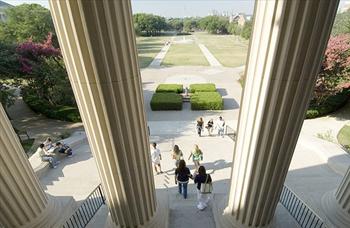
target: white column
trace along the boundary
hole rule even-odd
[[[246,71],[235,149],[232,169],[230,191],[227,199],[222,201],[219,207],[219,227],[274,227],[274,216],[278,201],[299,135],[324,53],[337,9],[339,1],[322,0],[318,1],[285,1],[275,0],[263,1],[257,0],[255,4],[254,18]]]
[[[328,227],[332,227],[336,228],[341,227],[350,227],[350,165],[338,189],[336,189],[324,195],[322,202],[323,209],[325,215],[328,220],[325,221]]]
[[[107,225],[111,227],[163,227],[166,219],[165,209],[160,208],[161,204],[157,202],[151,166],[150,153],[140,72],[138,62],[137,49],[132,17],[130,0],[116,1],[86,0],[70,1],[63,1],[49,0],[50,7],[59,41],[69,76],[92,151],[106,196],[110,215]]]
[[[57,224],[59,218],[61,214],[61,203],[57,198],[45,193],[42,188],[28,160],[16,134],[6,114],[2,105],[0,103],[0,206],[0,226],[7,227],[17,227],[36,228],[57,227],[61,224]]]

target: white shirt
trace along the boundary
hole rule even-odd
[[[221,129],[223,129],[225,124],[225,121],[223,119],[219,120],[221,119],[217,120],[216,124],[216,128]]]
[[[151,149],[151,159],[153,163],[160,163],[160,158],[159,156],[161,152],[160,151],[157,147],[156,149]]]

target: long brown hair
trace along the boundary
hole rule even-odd
[[[173,152],[178,155],[180,153],[180,149],[179,149],[178,145],[174,145]]]
[[[204,166],[200,166],[198,170],[198,173],[201,175],[205,175],[206,174],[206,170]]]
[[[179,163],[179,167],[178,167],[180,172],[183,173],[186,171],[186,162],[184,160],[180,160]]]

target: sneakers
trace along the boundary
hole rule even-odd
[[[57,167],[58,166],[54,166],[53,169],[56,169]]]
[[[57,161],[56,164],[59,164],[60,162],[61,161]]]
[[[70,156],[69,154],[68,156],[69,158],[73,156],[72,155],[75,153],[73,151]]]

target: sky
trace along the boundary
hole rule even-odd
[[[216,10],[218,12],[226,12],[234,14],[237,13],[241,13],[252,14],[254,9],[254,0],[225,0],[223,1],[209,0],[145,0],[132,0],[132,6],[133,14],[138,13],[149,13],[162,16],[167,18],[172,17],[176,17],[181,18],[185,17],[194,16],[204,17],[213,12],[211,10]],[[48,0],[1,0],[4,2],[8,3],[12,5],[19,5],[25,3],[29,4],[32,3],[36,3],[41,5],[49,9]],[[345,0],[340,0],[340,9],[344,4]]]

